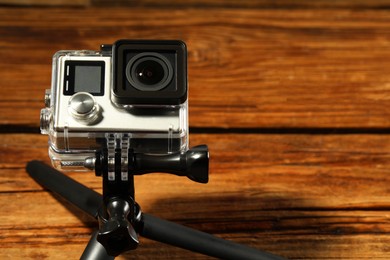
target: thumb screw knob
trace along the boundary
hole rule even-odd
[[[106,250],[109,255],[113,256],[117,256],[123,252],[137,248],[139,241],[136,233],[133,227],[128,220],[128,216],[131,211],[130,207],[128,202],[122,199],[112,199],[107,205],[107,212],[109,216],[108,221],[102,224],[98,233],[97,239],[103,246]]]

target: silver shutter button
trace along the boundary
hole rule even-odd
[[[99,106],[96,102],[94,97],[90,93],[84,92],[78,92],[70,98],[68,106],[68,110],[72,117],[81,123],[88,125],[97,123],[101,119],[101,115]]]

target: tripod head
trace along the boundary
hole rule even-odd
[[[201,183],[208,183],[208,178],[209,158],[208,147],[205,145],[196,146],[184,152],[162,155],[157,155],[134,153],[132,149],[120,149],[121,143],[114,140],[115,147],[109,147],[98,152],[95,159],[90,159],[88,163],[95,168],[95,172],[97,176],[102,176],[103,180],[103,207],[99,214],[99,231],[96,239],[102,244],[110,255],[117,256],[125,251],[135,249],[139,243],[136,230],[135,223],[141,223],[140,218],[141,212],[134,198],[135,194],[133,176],[159,172],[169,173],[179,176],[186,176],[193,181]],[[119,141],[120,137],[112,137]]]

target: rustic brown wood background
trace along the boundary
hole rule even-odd
[[[38,185],[28,177],[24,167],[29,160],[36,159],[49,163],[47,152],[47,137],[39,135],[39,112],[43,105],[44,90],[50,87],[52,54],[60,49],[98,49],[101,43],[111,43],[120,38],[141,39],[182,39],[188,44],[189,64],[191,145],[207,143],[211,152],[210,181],[207,185],[196,184],[186,179],[160,174],[136,177],[136,196],[144,211],[166,219],[293,259],[390,259],[390,1],[220,1],[119,1],[112,5],[106,0],[83,1],[90,5],[48,7],[41,1],[39,6],[0,5],[0,259],[77,259],[83,250],[95,225],[95,221]],[[204,256],[141,238],[140,248],[118,259],[209,259]],[[71,177],[96,190],[101,191],[100,180],[91,173],[68,173]]]

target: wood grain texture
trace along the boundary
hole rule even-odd
[[[160,7],[170,8],[174,7],[189,8],[189,7],[196,8],[203,7],[212,8],[216,7],[221,8],[260,8],[277,9],[275,8],[283,9],[306,8],[314,9],[317,8],[325,9],[330,8],[339,8],[358,9],[362,8],[367,9],[373,8],[376,9],[389,7],[389,2],[386,0],[377,0],[373,1],[357,0],[354,1],[348,0],[329,1],[325,0],[310,1],[304,0],[280,0],[276,1],[270,0],[215,0],[211,1],[203,0],[188,0],[184,2],[179,0],[160,1],[156,0],[116,0],[115,2],[108,0],[92,0],[92,3],[97,6],[110,6],[114,5],[119,6],[125,6]]]
[[[223,237],[292,258],[327,259],[331,258],[360,259],[368,258],[383,259],[389,257],[390,225],[390,205],[388,185],[390,178],[389,142],[386,135],[267,135],[193,134],[190,141],[194,144],[208,143],[211,154],[210,183],[206,185],[197,184],[183,178],[161,174],[136,177],[136,197],[145,212]],[[82,250],[95,223],[92,219],[62,200],[49,194],[27,176],[24,167],[27,160],[36,159],[48,162],[45,143],[46,137],[33,134],[3,134],[0,154],[3,159],[0,165],[0,217],[3,221],[0,227],[2,231],[0,257],[14,254],[17,247],[21,252],[17,255],[33,259],[58,258],[59,254],[69,258],[77,258]],[[208,258],[142,239],[140,249],[126,255],[141,259],[179,259],[186,257],[197,259]],[[100,192],[100,180],[91,173],[69,173],[69,176]]]
[[[19,5],[24,6],[86,6],[90,5],[90,0],[74,0],[70,1],[60,0],[0,0],[0,4],[4,5],[19,6]]]
[[[228,239],[294,259],[390,259],[390,119],[389,115],[390,11],[388,1],[303,1],[234,1],[188,1],[120,0],[115,8],[105,0],[93,0],[95,7],[81,8],[16,8],[0,6],[0,217],[0,259],[78,259],[96,225],[95,221],[73,206],[35,183],[25,172],[25,163],[35,158],[50,164],[47,152],[47,137],[38,134],[39,112],[43,105],[44,89],[50,88],[51,56],[59,49],[97,49],[101,43],[111,43],[120,38],[140,39],[182,39],[188,43],[189,63],[191,145],[208,144],[210,149],[210,182],[206,185],[196,184],[187,179],[160,173],[136,177],[136,198],[145,212]],[[123,255],[118,259],[211,259],[204,256],[141,238],[139,249]],[[101,193],[101,180],[92,173],[69,172],[68,176]]]
[[[142,38],[181,39],[187,42],[189,51],[190,125],[195,127],[242,128],[289,128],[293,127],[328,128],[348,128],[371,127],[388,129],[390,125],[389,96],[390,39],[389,35],[390,15],[387,9],[293,9],[226,9],[222,8],[176,9],[106,8],[67,9],[65,8],[4,8],[0,9],[0,102],[0,123],[37,126],[38,108],[41,107],[45,88],[50,88],[51,58],[55,51],[63,49],[97,49],[101,43],[111,43],[120,38],[138,39]]]

